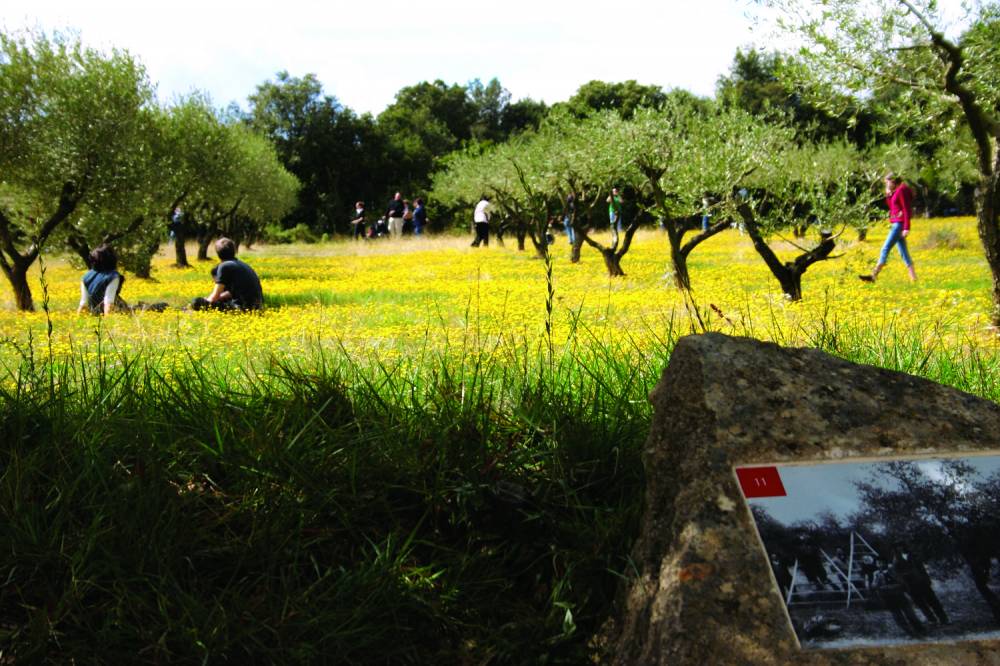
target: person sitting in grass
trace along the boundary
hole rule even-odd
[[[93,314],[108,314],[117,308],[124,309],[124,304],[119,295],[125,279],[123,275],[117,271],[117,255],[111,246],[107,244],[102,244],[90,252],[88,261],[90,268],[83,276],[81,282],[81,298],[79,303],[78,312],[88,311]]]
[[[212,309],[230,311],[244,311],[259,310],[263,304],[262,287],[258,276],[250,266],[236,258],[236,245],[231,239],[223,237],[215,241],[215,251],[221,262],[210,271],[216,285],[207,298],[198,298],[193,301],[191,306],[193,310]]]

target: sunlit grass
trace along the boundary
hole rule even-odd
[[[528,339],[541,335],[546,317],[544,267],[531,251],[517,252],[511,239],[506,247],[468,248],[467,239],[450,237],[374,242],[258,247],[243,251],[241,257],[255,267],[262,278],[268,310],[260,317],[230,317],[181,311],[187,302],[210,291],[209,261],[188,269],[173,268],[169,255],[156,258],[153,281],[128,277],[123,294],[127,301],[169,302],[169,311],[98,319],[75,315],[80,270],[61,257],[47,261],[54,354],[59,357],[92,347],[98,324],[104,337],[123,349],[156,348],[167,360],[193,352],[215,358],[288,352],[294,354],[316,345],[363,352],[375,346],[405,355],[417,339],[432,338],[442,345],[453,344],[472,328],[486,338],[515,335]],[[910,241],[920,280],[910,285],[899,258],[894,254],[876,286],[862,284],[856,276],[871,269],[886,230],[872,229],[869,242],[842,241],[838,259],[813,266],[804,278],[804,302],[788,303],[746,238],[733,229],[701,245],[690,258],[695,302],[704,323],[713,328],[795,343],[818,321],[856,322],[891,321],[904,328],[947,330],[957,345],[966,337],[988,341],[989,276],[971,218],[916,221]],[[582,323],[593,340],[613,340],[628,332],[640,353],[666,322],[692,316],[670,281],[666,239],[656,231],[642,231],[622,264],[628,276],[610,281],[597,254],[585,246],[580,263],[571,265],[563,236],[554,245],[555,308],[553,313],[554,341],[564,344]],[[9,286],[0,286],[0,331],[5,338],[23,344],[31,333],[37,340],[46,333],[46,315],[14,312]],[[960,241],[961,249],[925,248],[931,230],[948,230]],[[32,277],[36,300],[40,300],[39,275]]]

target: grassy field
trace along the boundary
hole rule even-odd
[[[602,648],[594,638],[611,612],[618,585],[632,573],[628,556],[641,508],[643,477],[640,452],[651,419],[647,397],[679,336],[702,327],[821,348],[856,361],[912,372],[999,400],[996,342],[986,323],[988,275],[969,218],[917,222],[911,245],[921,280],[912,286],[896,256],[874,288],[856,280],[873,262],[881,240],[843,245],[841,258],[815,267],[804,277],[805,301],[787,303],[745,239],[733,230],[705,244],[693,257],[694,305],[686,306],[666,275],[666,241],[655,232],[643,233],[624,262],[627,278],[609,281],[596,254],[585,248],[582,263],[570,265],[565,244],[555,245],[553,308],[548,313],[544,263],[512,248],[470,249],[462,239],[255,248],[242,256],[261,272],[268,308],[260,317],[183,312],[183,303],[209,291],[208,263],[183,271],[158,258],[152,282],[128,278],[125,299],[170,302],[170,311],[98,318],[75,315],[80,270],[55,257],[34,281],[37,302],[47,301],[48,313],[15,313],[6,287],[0,291],[0,647],[0,663],[304,662],[517,664],[586,662]]]
[[[99,320],[75,315],[80,271],[60,258],[49,259],[46,274],[53,327],[52,347],[55,357],[93,351],[99,322],[103,342],[122,350],[153,349],[167,362],[193,354],[200,359],[262,358],[276,352],[299,354],[316,347],[343,348],[353,355],[377,353],[383,360],[412,357],[419,349],[487,349],[498,340],[533,340],[544,330],[546,287],[543,262],[512,248],[470,249],[463,238],[389,243],[260,247],[241,254],[261,274],[269,311],[257,318],[229,318],[180,311],[185,302],[210,291],[209,262],[190,269],[174,269],[165,255],[156,260],[153,280],[128,279],[123,294],[128,301],[165,301],[174,306],[166,312]],[[814,266],[804,277],[804,302],[788,303],[744,236],[732,230],[702,245],[692,257],[694,297],[706,327],[790,342],[807,341],[817,325],[878,325],[893,321],[908,330],[946,331],[949,337],[986,339],[989,277],[971,218],[918,221],[910,241],[921,281],[911,286],[895,254],[877,286],[864,285],[855,276],[870,269],[882,241],[883,229],[873,229],[871,242],[843,244],[840,258]],[[670,286],[666,240],[656,232],[642,232],[624,261],[627,278],[609,281],[596,253],[585,247],[581,263],[569,264],[566,243],[554,245],[554,306],[551,316],[554,344],[627,341],[639,352],[658,346],[667,327],[691,323],[681,295]],[[7,339],[24,345],[30,330],[37,341],[46,335],[46,315],[14,313],[9,286],[0,286],[0,330]],[[32,281],[38,302],[43,296],[37,274]]]

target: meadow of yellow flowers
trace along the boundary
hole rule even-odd
[[[0,285],[0,360],[15,358],[31,343],[38,352],[61,358],[74,354],[85,357],[106,349],[155,352],[166,365],[194,359],[208,361],[306,354],[318,347],[336,347],[354,355],[394,359],[446,349],[482,349],[509,341],[535,343],[543,339],[546,321],[551,321],[554,344],[586,345],[589,341],[624,342],[639,352],[659,339],[671,325],[687,330],[700,316],[702,324],[715,330],[794,342],[819,325],[842,324],[871,325],[888,322],[955,340],[988,340],[989,276],[971,217],[915,221],[910,243],[920,280],[911,285],[895,251],[876,286],[863,284],[856,275],[870,270],[887,229],[873,228],[866,243],[855,241],[853,232],[844,235],[836,259],[813,266],[803,278],[804,301],[788,302],[744,235],[732,229],[702,244],[690,258],[694,300],[687,303],[670,280],[667,240],[656,231],[641,231],[623,262],[626,278],[608,279],[599,254],[584,246],[581,262],[571,265],[563,236],[553,246],[554,299],[551,314],[547,313],[545,266],[531,251],[518,252],[510,240],[505,247],[469,248],[467,239],[449,238],[315,245],[255,247],[240,253],[260,274],[268,307],[259,317],[186,311],[184,304],[211,291],[210,262],[188,269],[175,269],[166,253],[156,259],[152,281],[128,276],[122,294],[127,301],[169,302],[168,311],[98,317],[76,314],[81,269],[60,256],[46,258],[44,276],[36,269],[31,282],[39,312],[16,313],[8,283]],[[778,242],[792,256],[791,240]],[[41,307],[47,290],[47,314]]]

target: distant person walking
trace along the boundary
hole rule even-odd
[[[488,246],[489,242],[489,223],[490,213],[489,209],[490,205],[489,198],[484,194],[474,210],[474,216],[475,238],[471,244],[472,247],[478,247],[481,241],[484,246]]]
[[[261,309],[263,305],[262,287],[258,275],[249,265],[236,258],[236,245],[231,239],[223,237],[215,241],[215,249],[220,263],[210,271],[216,286],[207,298],[196,298],[191,305],[193,310],[212,309],[227,311],[248,311]]]
[[[90,252],[89,259],[90,269],[82,276],[80,289],[81,296],[78,308],[79,313],[87,311],[93,314],[108,314],[114,310],[120,300],[119,295],[125,279],[123,275],[117,271],[117,257],[112,247],[106,244],[102,244]]]
[[[568,242],[571,246],[575,244],[576,240],[575,230],[573,224],[575,217],[575,194],[571,192],[567,195],[563,221],[563,225],[567,238]]]
[[[354,216],[350,223],[351,223],[353,231],[353,237],[355,240],[364,239],[365,235],[365,216],[364,203],[360,201],[357,201]]]
[[[403,229],[404,219],[406,208],[400,192],[396,192],[393,199],[389,203],[387,209],[386,216],[388,220],[389,233],[392,238],[396,239],[401,238]]]
[[[414,202],[415,206],[412,212],[413,231],[416,236],[422,235],[424,227],[426,226],[427,222],[426,210],[424,204],[423,199],[418,197]]]
[[[895,244],[898,248],[899,254],[908,271],[910,280],[915,282],[917,278],[912,260],[908,251],[906,239],[910,232],[913,209],[913,190],[899,177],[891,173],[885,176],[885,185],[886,203],[889,209],[890,230],[881,250],[878,260],[871,273],[858,276],[862,281],[874,283],[887,261],[889,253]]]
[[[621,233],[623,228],[622,223],[622,200],[617,187],[613,187],[611,194],[607,199],[608,205],[609,221],[612,229],[616,229],[618,233]]]

